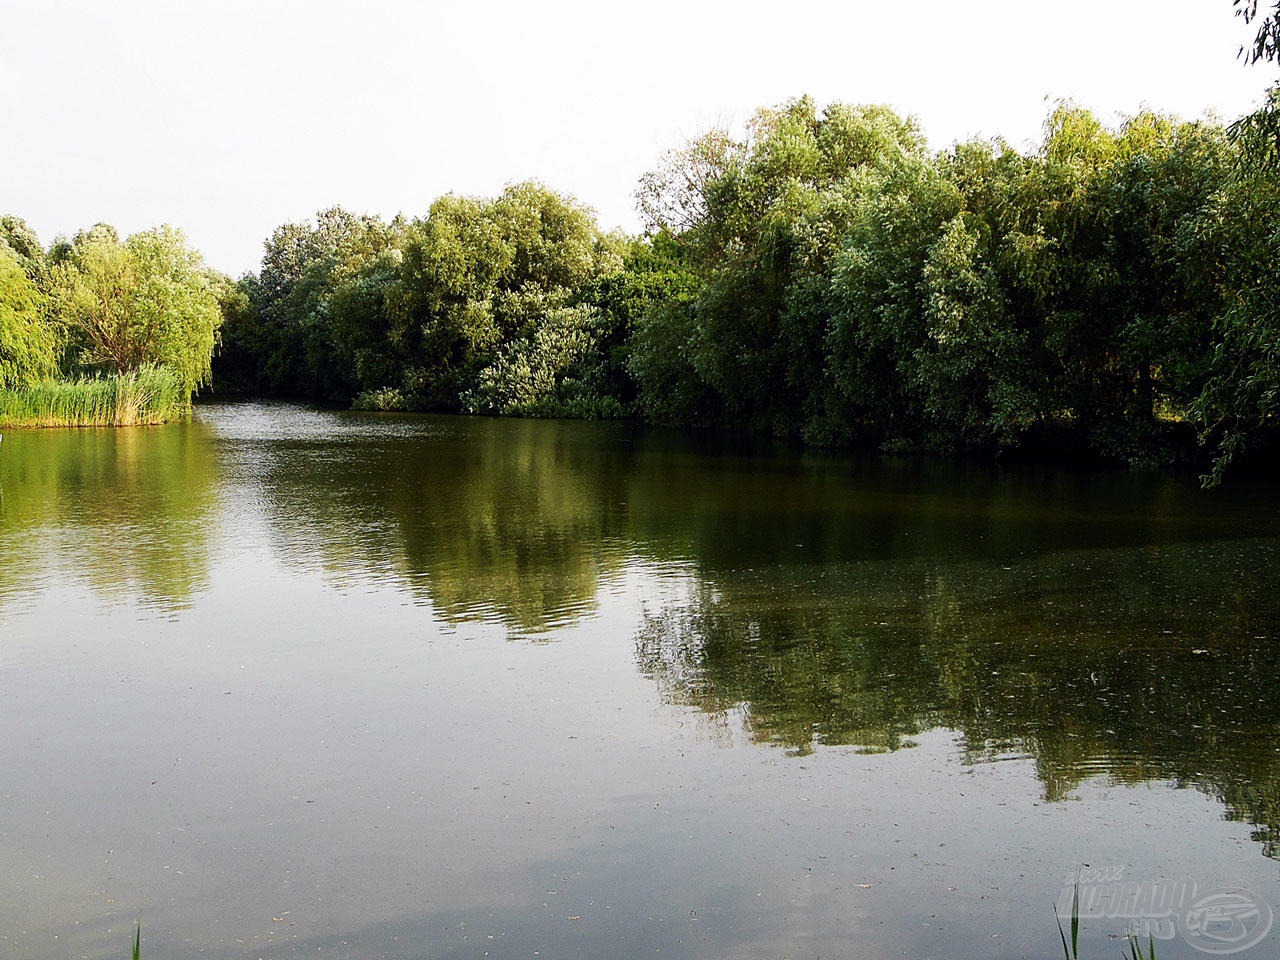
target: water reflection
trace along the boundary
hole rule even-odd
[[[819,577],[841,564],[941,560],[1008,564],[1074,550],[1093,551],[1105,561],[1107,550],[1270,535],[1280,531],[1280,520],[1267,497],[1206,496],[1191,480],[1028,470],[1004,472],[983,466],[931,462],[805,458],[747,439],[691,436],[616,424],[328,414],[286,406],[242,405],[204,408],[201,415],[214,429],[239,498],[261,502],[276,552],[291,563],[318,569],[344,590],[378,582],[407,590],[453,622],[486,619],[526,632],[549,632],[594,611],[601,583],[615,577],[629,559],[690,564],[707,575],[753,567],[765,578],[799,565]],[[1063,565],[1068,575],[1092,576],[1087,558]]]
[[[254,498],[264,503],[274,551],[294,567],[320,570],[337,589],[356,591],[371,585],[390,585],[431,606],[438,616],[455,624],[476,621],[499,623],[519,634],[544,634],[594,611],[601,583],[618,572],[626,555],[622,472],[614,468],[615,451],[588,443],[571,431],[548,431],[545,423],[447,418],[382,418],[326,415],[284,407],[209,409],[204,415],[218,431],[240,483],[255,490]],[[284,432],[272,440],[253,428],[254,418],[263,418]],[[317,417],[328,426],[324,431],[307,430]],[[299,429],[288,429],[294,417],[303,421]]]
[[[1101,774],[1120,784],[1159,780],[1202,790],[1224,802],[1229,817],[1252,823],[1267,856],[1276,856],[1280,824],[1280,679],[1273,666],[1280,605],[1274,540],[1250,539],[1046,554],[1011,565],[922,561],[728,573],[694,580],[686,595],[647,615],[636,642],[637,662],[671,700],[713,715],[739,717],[749,738],[805,755],[821,745],[892,751],[913,745],[913,737],[938,726],[958,731],[969,763],[1020,755],[1033,757],[1048,801],[1067,798],[1086,778]]]
[[[1007,936],[1000,955],[1053,956],[1056,935],[1045,910],[1072,865],[1101,856],[1132,866],[1135,879],[1173,875],[1252,885],[1274,900],[1280,827],[1280,680],[1273,655],[1280,619],[1280,516],[1271,490],[1198,491],[1194,479],[805,456],[748,441],[637,429],[627,425],[352,415],[250,404],[201,407],[197,422],[154,430],[13,432],[0,450],[0,696],[8,723],[0,745],[0,854],[13,876],[0,902],[0,954],[118,957],[138,916],[165,955],[296,956],[597,956],[604,944],[627,956],[991,955],[993,929]]]
[[[108,601],[133,601],[171,611],[184,608],[208,583],[209,542],[218,519],[217,464],[207,427],[196,423],[169,426],[113,429],[11,431],[5,435],[0,453],[0,534],[6,546],[0,552],[0,604],[10,604],[30,594],[56,574],[86,583]]]
[[[1048,800],[1063,799],[1096,774],[1121,784],[1159,780],[1200,789],[1224,802],[1229,816],[1255,824],[1266,854],[1274,853],[1280,814],[1280,681],[1268,663],[1280,618],[1272,495],[1257,491],[1205,495],[1189,480],[1144,476],[782,456],[749,441],[700,438],[615,425],[326,415],[270,407],[264,413],[277,435],[244,427],[245,411],[211,415],[237,469],[266,502],[274,550],[294,564],[318,569],[341,590],[382,583],[404,590],[449,623],[495,622],[516,633],[547,636],[596,612],[605,586],[631,568],[665,580],[637,630],[636,661],[669,701],[742,726],[750,739],[803,755],[822,745],[892,752],[937,727],[958,731],[967,761],[1031,756]]]
[[[639,583],[648,607],[619,631],[635,663],[671,706],[690,709],[759,743],[804,756],[823,746],[896,752],[932,730],[956,730],[967,762],[1031,757],[1047,800],[1060,800],[1097,775],[1121,784],[1159,780],[1203,790],[1248,824],[1270,857],[1280,842],[1280,678],[1273,666],[1280,611],[1276,556],[1280,523],[1272,492],[1237,488],[1209,496],[1190,479],[801,456],[746,440],[640,430],[630,425],[341,415],[281,405],[205,406],[195,423],[157,429],[11,432],[0,451],[0,612],[59,578],[87,583],[98,596],[182,611],[210,587],[214,558],[240,564],[253,553],[349,597],[350,633],[358,635],[362,593],[386,589],[431,609],[436,623],[496,623],[515,635],[557,639]],[[234,629],[259,636],[259,610],[213,610]]]

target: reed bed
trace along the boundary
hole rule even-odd
[[[123,426],[163,423],[187,417],[191,409],[190,393],[175,373],[164,366],[148,365],[123,373],[67,381],[49,380],[11,391],[0,391],[0,428],[33,427]]]

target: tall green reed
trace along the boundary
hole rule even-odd
[[[1074,886],[1072,909],[1070,920],[1070,940],[1068,940],[1062,924],[1062,918],[1055,907],[1054,913],[1057,923],[1065,960],[1080,960],[1079,945],[1080,916],[1079,905],[1079,883]],[[1136,933],[1131,931],[1127,936],[1128,953],[1121,953],[1122,960],[1157,960],[1153,936],[1148,936],[1148,943],[1145,952]]]
[[[189,416],[191,405],[190,396],[177,375],[165,366],[144,365],[134,370],[112,375],[83,378],[76,380],[46,380],[16,390],[0,391],[0,428],[10,427],[117,426],[164,423]]]

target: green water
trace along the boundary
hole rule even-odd
[[[1174,877],[1280,899],[1279,497],[1264,485],[1200,492],[1194,478],[807,455],[754,442],[602,424],[336,414],[248,403],[199,407],[196,422],[155,429],[9,432],[0,451],[0,933],[0,958],[121,957],[140,918],[146,955],[229,957],[1049,957],[1061,955],[1050,907],[1080,869],[1142,885]],[[1110,956],[1127,917],[1087,919],[1089,953]],[[1161,956],[1203,956],[1184,935],[1161,944]],[[1277,932],[1241,956],[1274,955]]]

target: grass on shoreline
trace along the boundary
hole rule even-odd
[[[190,395],[175,373],[163,366],[147,365],[135,370],[119,374],[68,381],[47,380],[16,390],[0,392],[0,428],[39,427],[121,426],[163,423],[187,417],[191,410]]]

